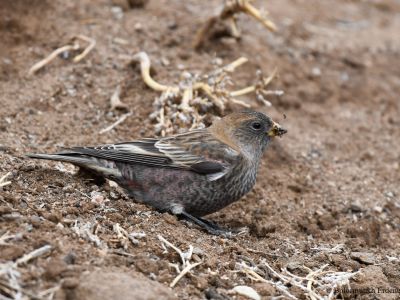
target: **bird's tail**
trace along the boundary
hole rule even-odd
[[[117,178],[121,177],[121,172],[116,168],[115,163],[101,159],[85,155],[80,154],[75,152],[63,152],[52,154],[26,154],[27,157],[37,159],[41,159],[57,161],[71,163],[75,165],[88,170],[96,173],[103,176],[111,178]]]
[[[66,153],[46,154],[40,154],[30,153],[25,155],[30,158],[41,159],[58,161],[71,163],[80,166],[84,166],[93,163],[93,160],[89,157],[84,157],[76,155],[74,155]]]

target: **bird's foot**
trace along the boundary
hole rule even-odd
[[[220,226],[213,222],[204,219],[199,217],[196,217],[192,215],[185,212],[181,212],[180,216],[189,221],[196,224],[197,225],[204,229],[209,233],[213,235],[224,236],[222,237],[231,238],[234,236],[234,233],[226,229],[220,227]]]

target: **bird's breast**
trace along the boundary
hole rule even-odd
[[[232,201],[235,201],[249,192],[254,185],[256,181],[258,166],[258,164],[254,164],[245,162],[239,164],[228,173],[225,179],[226,190],[228,194],[232,199]]]

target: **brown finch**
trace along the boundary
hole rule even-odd
[[[225,232],[214,224],[200,217],[215,212],[236,201],[251,190],[255,183],[257,172],[263,153],[272,137],[282,135],[287,132],[263,113],[250,111],[244,111],[230,114],[214,122],[210,127],[162,138],[146,138],[129,142],[104,145],[93,147],[73,147],[54,154],[28,154],[32,158],[47,159],[68,162],[107,178],[116,182],[127,191],[127,193],[137,201],[150,205],[160,211],[166,211],[183,217],[201,226],[213,234],[221,234]]]

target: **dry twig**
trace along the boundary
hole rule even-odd
[[[182,278],[192,269],[201,264],[202,263],[201,261],[192,264],[188,263],[185,268],[181,271],[175,279],[171,282],[170,287],[173,288],[179,281]]]
[[[252,0],[225,0],[224,4],[221,10],[217,15],[210,17],[198,31],[192,46],[196,49],[199,49],[209,37],[211,34],[211,30],[215,27],[217,23],[227,21],[230,28],[230,33],[233,37],[238,38],[240,37],[240,31],[237,26],[236,22],[237,14],[244,13],[254,18],[265,26],[268,30],[273,31],[277,31],[276,25],[266,17],[269,14],[266,12],[262,13],[250,3]]]
[[[325,252],[329,254],[333,254],[342,253],[344,250],[344,244],[337,244],[337,245],[333,247],[327,246],[323,246],[315,247],[311,248],[311,250],[316,251],[320,251]]]
[[[6,181],[6,178],[10,176],[11,174],[11,172],[8,172],[8,173],[1,177],[0,180],[0,187],[3,187],[7,185],[11,184],[11,181]]]
[[[74,57],[73,62],[77,63],[84,59],[94,48],[96,44],[96,41],[93,39],[83,35],[77,35],[76,38],[84,41],[88,43],[87,47],[78,55]]]
[[[9,244],[7,241],[14,239],[17,235],[13,235],[11,234],[10,236],[9,231],[5,232],[0,238],[0,246],[10,245]]]
[[[268,269],[270,273],[277,281],[271,279],[267,280],[257,273],[259,267],[252,268],[243,262],[240,266],[242,271],[251,279],[257,281],[266,282],[271,284],[286,296],[292,299],[298,299],[289,292],[287,286],[295,286],[304,291],[305,294],[309,296],[310,299],[315,300],[335,299],[338,288],[344,285],[348,285],[350,279],[360,273],[360,271],[354,272],[346,272],[324,271],[328,265],[324,265],[315,271],[314,271],[306,267],[303,268],[309,273],[304,277],[298,276],[290,272],[284,268],[282,274],[272,268],[264,259],[262,265]]]
[[[118,85],[115,90],[110,99],[111,110],[122,109],[128,109],[127,105],[123,103],[120,99],[121,90],[121,86],[119,85]]]
[[[24,264],[34,259],[50,252],[52,248],[50,245],[46,245],[36,249],[29,253],[16,260],[15,265],[18,266],[22,264]]]
[[[171,288],[175,286],[179,281],[182,278],[191,270],[202,263],[202,261],[197,262],[192,264],[190,261],[191,258],[193,253],[193,246],[191,245],[190,244],[189,249],[187,252],[183,252],[178,248],[163,237],[161,235],[157,235],[158,238],[162,243],[163,248],[167,251],[166,245],[167,246],[171,248],[178,253],[182,262],[182,270],[180,270],[178,265],[173,265],[179,273],[171,283],[170,286]]]
[[[115,122],[109,126],[99,131],[99,134],[103,134],[111,130],[126,120],[126,118],[127,118],[132,115],[132,112],[128,112],[128,113],[121,115],[121,117]]]
[[[133,232],[129,234],[125,229],[121,227],[119,223],[117,223],[113,225],[113,230],[117,235],[117,237],[121,244],[125,251],[127,249],[130,241],[135,247],[139,244],[139,240],[137,240],[143,238],[147,235],[146,234],[142,232]]]
[[[107,248],[107,246],[103,244],[103,243],[96,233],[98,226],[98,224],[93,224],[90,222],[85,223],[81,223],[76,220],[73,225],[72,230],[80,237],[90,242],[94,243],[97,247],[102,248]]]
[[[73,58],[73,62],[76,63],[80,62],[83,59],[92,51],[96,44],[95,40],[90,38],[83,35],[76,35],[71,40],[72,44],[69,44],[56,49],[45,58],[41,60],[32,66],[28,71],[28,75],[32,75],[34,74],[45,66],[52,62],[56,57],[63,53],[67,51],[78,51],[82,48],[78,41],[81,40],[89,44],[87,45],[81,53]]]
[[[0,265],[0,299],[21,299],[22,295],[26,295],[31,299],[41,299],[41,297],[33,294],[21,287],[19,280],[21,273],[17,268],[28,263],[32,260],[46,254],[50,252],[52,248],[50,245],[46,245],[26,254],[21,257],[14,262],[8,262]],[[7,295],[13,297],[11,298],[2,295],[4,294]]]

